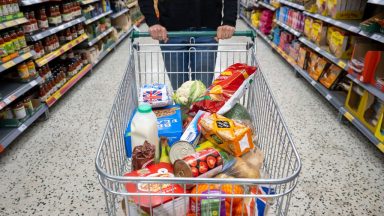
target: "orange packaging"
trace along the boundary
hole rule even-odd
[[[214,113],[202,119],[199,123],[201,127],[201,131],[205,138],[234,156],[240,156],[254,148],[254,145],[252,141],[252,136],[250,128],[247,127],[232,120],[218,114]]]

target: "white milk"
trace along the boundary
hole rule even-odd
[[[131,127],[131,133],[132,153],[136,146],[143,145],[146,140],[151,144],[155,146],[156,151],[155,152],[155,161],[158,161],[160,157],[160,152],[158,132],[157,122],[157,118],[152,110],[151,106],[145,104],[141,104],[143,105],[139,105],[138,109],[134,116],[132,120]]]

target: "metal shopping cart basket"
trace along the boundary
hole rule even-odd
[[[163,60],[163,55],[176,53],[181,51],[174,50],[160,49],[158,44],[143,44],[136,42],[134,38],[149,36],[148,33],[133,32],[131,36],[132,40],[126,70],[116,96],[96,158],[96,167],[99,181],[104,191],[106,204],[106,212],[110,215],[143,215],[139,202],[133,202],[131,197],[139,197],[152,200],[156,197],[172,197],[172,201],[160,204],[160,208],[168,208],[167,213],[162,213],[158,206],[151,206],[144,212],[156,215],[180,215],[180,211],[186,211],[190,204],[189,199],[208,195],[187,193],[186,185],[194,184],[198,187],[203,184],[228,185],[241,185],[247,188],[268,188],[256,193],[250,193],[244,190],[244,194],[218,194],[209,197],[221,200],[223,196],[232,202],[237,198],[247,199],[263,202],[270,206],[268,215],[287,215],[292,192],[296,186],[301,166],[301,162],[295,147],[279,109],[257,61],[256,54],[255,33],[251,31],[236,32],[234,36],[240,36],[244,43],[220,43],[217,50],[209,50],[199,49],[199,46],[207,46],[207,44],[192,44],[188,51],[184,51],[187,57],[204,58],[204,53],[209,52],[214,53],[216,59],[215,76],[234,63],[244,63],[258,67],[258,71],[254,77],[254,81],[241,101],[251,114],[257,138],[257,145],[264,153],[264,161],[262,169],[266,177],[259,179],[229,179],[207,178],[170,178],[148,177],[127,177],[123,175],[131,170],[131,160],[127,158],[125,150],[124,133],[131,115],[138,104],[138,89],[142,84],[153,83],[169,83],[168,74],[178,71],[166,71]],[[166,184],[180,184],[184,189],[182,193],[174,193],[128,192],[124,186],[128,183],[138,185],[143,184],[161,187]],[[169,37],[178,36],[214,36],[215,32],[181,32],[176,33],[169,33]],[[242,214],[246,215],[247,208],[242,205]],[[234,212],[231,204],[227,215]]]

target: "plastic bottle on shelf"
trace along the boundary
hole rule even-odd
[[[16,52],[18,52],[20,50],[20,46],[17,36],[18,35],[14,32],[16,31],[11,31],[10,34],[11,40],[13,44],[15,51]]]
[[[72,37],[74,39],[78,37],[76,27],[73,26],[71,29]]]
[[[72,34],[69,28],[68,27],[65,33],[65,37],[67,42],[71,41],[73,38],[72,39]]]
[[[17,68],[18,73],[20,78],[23,80],[28,80],[30,77],[27,65],[26,65],[24,61],[23,63],[19,64]]]
[[[3,13],[3,8],[2,1],[0,0],[0,17],[4,16]]]
[[[3,39],[0,35],[0,58],[1,58],[8,55],[6,50],[5,48],[5,44]]]
[[[33,58],[35,60],[40,58],[41,56],[40,47],[38,43],[35,43],[34,46],[34,48],[33,48],[36,54],[35,55]]]
[[[38,44],[40,48],[40,54],[42,58],[45,54],[45,52],[42,42],[43,41],[39,41]]]
[[[15,13],[21,12],[20,11],[19,5],[17,0],[13,0],[14,7]]]
[[[12,0],[6,0],[6,6],[8,10],[9,15],[11,15],[15,13],[14,10],[14,9],[13,5]]]
[[[78,36],[82,35],[84,33],[84,29],[82,25],[83,24],[78,24],[77,26],[77,30]]]
[[[37,74],[34,62],[31,60],[27,62],[27,65],[30,77],[36,77]]]
[[[3,16],[5,16],[9,15],[9,11],[8,8],[6,1],[7,0],[0,0],[2,11]]]
[[[39,93],[39,97],[41,102],[45,102],[46,101],[46,97],[45,84],[44,84],[40,86]]]
[[[150,105],[146,104],[143,104],[138,106],[137,112],[135,114],[132,120],[131,127],[132,153],[134,148],[138,146],[143,145],[145,141],[146,141],[155,146],[155,161],[158,161],[160,155],[158,131],[157,122],[157,118],[152,109]]]
[[[62,22],[60,10],[58,4],[55,8],[57,20],[58,20],[57,24],[63,23]]]
[[[40,8],[39,14],[38,27],[43,30],[48,29],[49,27],[48,21],[45,10],[43,7],[41,10]]]
[[[14,50],[14,46],[11,40],[11,37],[7,34],[9,33],[5,33],[4,36],[3,35],[5,45],[4,45],[6,50],[8,54],[9,55],[15,52]]]
[[[38,28],[38,24],[36,19],[35,16],[34,11],[31,11],[30,14],[31,25],[32,31],[36,31],[40,28]]]
[[[23,48],[27,47],[26,39],[25,36],[24,32],[20,29],[18,29],[17,34],[19,42],[21,48]]]

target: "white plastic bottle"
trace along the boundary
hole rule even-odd
[[[146,104],[141,104],[143,105],[139,105],[138,109],[133,118],[131,124],[131,133],[132,153],[136,146],[143,145],[145,141],[146,141],[155,146],[155,161],[158,161],[160,156],[160,152],[158,132],[157,122],[157,118],[152,109],[150,105]]]

